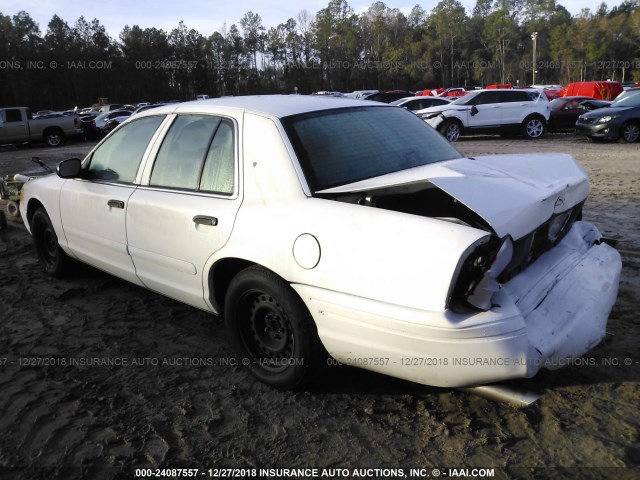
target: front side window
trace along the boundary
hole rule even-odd
[[[461,96],[450,102],[451,105],[470,105],[475,101],[479,94],[480,93],[472,93],[465,95]]]
[[[500,96],[500,92],[492,91],[485,91],[476,97],[475,105],[479,105],[499,103],[501,101]]]
[[[143,155],[149,143],[155,132],[164,119],[164,116],[155,116],[138,119],[124,125],[117,130],[102,143],[93,153],[90,160],[87,177],[92,180],[103,180],[129,184],[134,182]]]
[[[233,125],[229,120],[209,115],[180,115],[172,125],[164,140],[156,158],[150,180],[151,186],[202,191],[225,194],[233,194],[234,178],[234,156]]]
[[[415,115],[404,109],[379,107],[357,107],[315,112],[283,118],[283,124],[291,141],[311,189],[317,191],[432,163],[461,157],[460,153],[436,131]]]

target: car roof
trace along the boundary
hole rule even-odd
[[[388,105],[371,102],[364,103],[361,99],[352,99],[341,97],[314,95],[262,95],[258,96],[248,96],[226,97],[173,104],[144,111],[139,115],[155,115],[161,113],[171,113],[190,112],[194,111],[203,112],[209,111],[216,112],[219,107],[235,109],[281,118],[292,115],[303,113],[341,108],[373,106],[378,107],[384,107]]]

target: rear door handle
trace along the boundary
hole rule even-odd
[[[193,217],[193,222],[198,225],[215,226],[217,226],[219,220],[215,217],[200,215],[198,215]]]
[[[123,201],[115,200],[109,200],[108,202],[108,206],[112,208],[115,208],[124,209],[125,204]]]

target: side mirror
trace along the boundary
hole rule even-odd
[[[82,171],[82,167],[80,159],[76,158],[72,158],[62,161],[56,168],[56,172],[59,177],[65,179],[74,178],[78,178]]]
[[[473,105],[470,112],[472,116],[477,114],[479,111],[476,106],[477,105]]]

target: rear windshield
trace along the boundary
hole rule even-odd
[[[423,165],[461,157],[460,153],[437,132],[414,114],[400,108],[356,107],[303,114],[284,118],[282,122],[295,150],[311,189],[317,191],[343,185]]]

